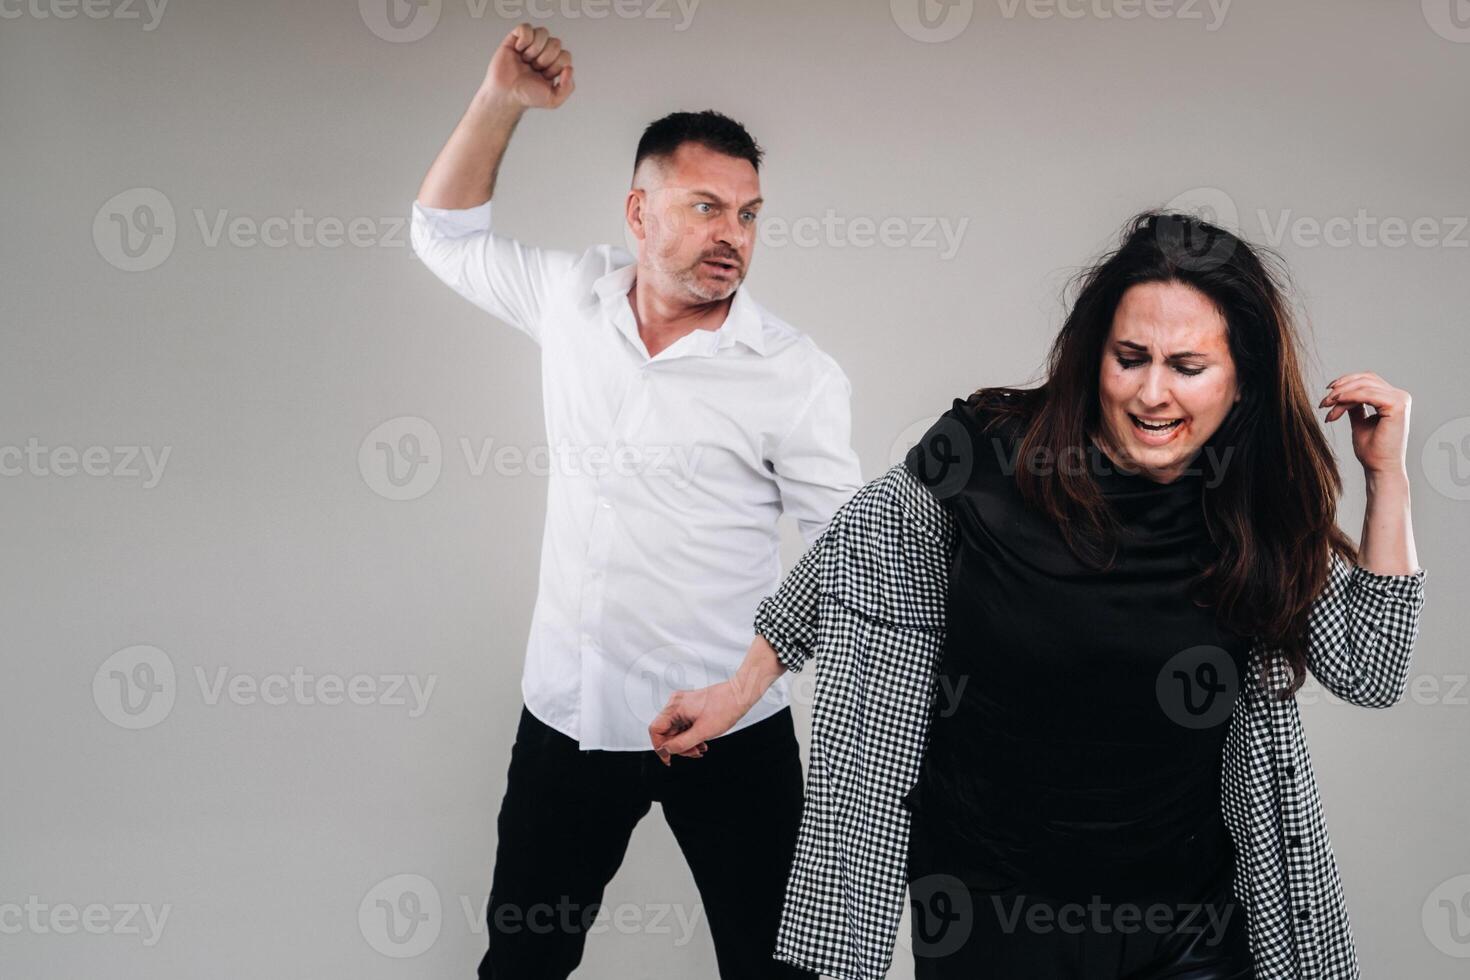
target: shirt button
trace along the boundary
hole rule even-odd
[[[1289,845],[1293,847],[1299,847],[1301,844],[1301,837],[1298,835],[1292,835],[1288,840]]]
[[[1298,911],[1297,916],[1299,920],[1305,921],[1310,918],[1310,914],[1308,910],[1303,909]]]

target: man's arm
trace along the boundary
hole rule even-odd
[[[772,451],[770,461],[781,498],[783,512],[794,517],[805,543],[810,547],[822,533],[835,512],[862,486],[860,461],[851,446],[851,384],[835,362],[831,362],[827,373],[819,380],[794,420],[790,429]]]
[[[570,52],[562,49],[561,42],[546,30],[522,23],[509,33],[493,55],[484,80],[466,112],[427,172],[418,193],[418,202],[430,208],[459,209],[473,208],[491,199],[498,170],[512,133],[526,108],[558,108],[575,89]]]
[[[497,174],[512,133],[526,108],[556,108],[573,92],[571,56],[546,30],[521,23],[498,46],[478,92],[424,178],[412,209],[411,240],[415,252],[434,274],[468,300],[540,341],[539,323],[544,297],[557,278],[575,264],[577,254],[536,248],[491,233],[491,202]]]

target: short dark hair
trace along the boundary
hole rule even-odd
[[[740,123],[717,111],[708,109],[698,112],[674,112],[650,123],[641,136],[635,157],[634,170],[648,157],[662,158],[670,156],[685,142],[695,142],[717,152],[748,161],[757,171],[764,152]]]

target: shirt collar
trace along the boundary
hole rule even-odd
[[[735,292],[724,323],[715,331],[699,331],[711,335],[704,352],[710,354],[738,342],[743,343],[759,354],[764,355],[765,351],[762,314],[760,308],[743,282]],[[603,305],[624,300],[622,309],[632,313],[626,298],[636,278],[636,264],[629,264],[618,268],[598,278],[593,284],[593,288]],[[626,332],[631,329],[636,340],[636,324],[630,315],[620,326]]]

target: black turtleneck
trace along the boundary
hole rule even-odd
[[[909,454],[905,464],[952,510],[958,533],[949,576],[946,638],[929,740],[918,783],[904,801],[948,852],[959,875],[980,886],[1017,880],[1057,897],[1159,900],[1192,891],[1234,853],[1219,810],[1223,743],[1251,641],[1219,628],[1212,613],[1191,601],[1190,580],[1214,553],[1203,519],[1204,472],[1189,472],[1166,484],[1121,469],[1093,442],[1085,448],[1085,465],[1124,528],[1114,568],[1105,571],[1086,565],[1071,553],[1054,522],[1023,503],[1014,480],[1020,423],[1010,420],[984,433],[976,409],[959,399]]]

